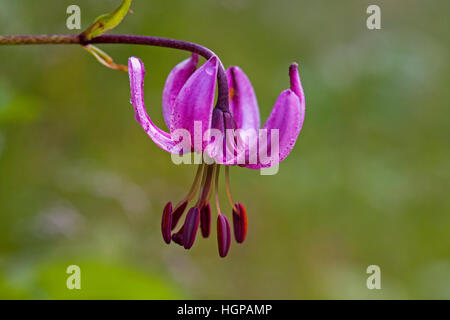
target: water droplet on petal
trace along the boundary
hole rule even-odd
[[[206,74],[211,76],[214,75],[215,71],[215,68],[213,67],[209,67],[205,69]]]

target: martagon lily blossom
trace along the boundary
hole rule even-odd
[[[81,45],[96,57],[103,65],[116,70],[128,70],[131,90],[131,101],[134,107],[136,120],[148,135],[158,146],[172,155],[172,159],[193,153],[195,158],[205,160],[199,163],[193,184],[186,196],[174,206],[169,201],[164,208],[161,227],[163,238],[166,243],[173,241],[188,250],[193,246],[199,226],[203,237],[209,237],[211,226],[211,211],[210,198],[214,192],[217,215],[217,238],[220,257],[227,257],[231,241],[231,228],[227,216],[222,213],[219,202],[219,176],[221,167],[225,166],[225,179],[226,193],[232,209],[234,235],[236,242],[241,243],[247,238],[247,214],[243,204],[234,202],[232,198],[229,177],[229,167],[236,165],[252,169],[276,168],[292,151],[303,124],[305,113],[305,99],[296,63],[289,67],[290,88],[280,94],[268,119],[260,130],[259,110],[253,87],[244,72],[237,67],[232,67],[226,71],[215,53],[202,45],[182,40],[140,35],[109,35],[103,34],[119,24],[130,8],[131,0],[123,0],[121,5],[111,13],[99,16],[88,29],[79,34],[63,35],[24,35],[0,36],[0,45],[23,45],[52,44]],[[158,128],[151,120],[145,109],[143,87],[145,70],[142,61],[135,57],[129,58],[128,67],[116,64],[110,56],[93,44],[128,44],[170,48],[192,52],[191,57],[177,65],[169,74],[163,92],[162,111],[168,132]],[[198,195],[197,199],[188,211],[182,226],[175,232],[177,225],[188,205]],[[199,56],[208,60],[197,69]],[[216,103],[214,107],[216,84],[218,89]]]
[[[130,57],[128,65],[131,93],[131,101],[134,107],[136,119],[150,138],[162,149],[172,154],[180,155],[193,152],[206,154],[212,162],[199,164],[192,186],[186,196],[173,207],[171,202],[167,203],[163,211],[161,228],[164,241],[169,244],[171,240],[189,250],[194,244],[197,233],[200,226],[202,236],[206,238],[210,236],[211,214],[210,196],[214,193],[217,213],[217,238],[220,257],[225,257],[228,253],[231,241],[231,228],[227,216],[221,212],[219,201],[219,174],[221,165],[225,166],[226,193],[232,209],[234,235],[236,242],[241,243],[245,240],[247,233],[247,214],[243,205],[232,200],[229,178],[229,167],[234,164],[251,169],[261,169],[277,165],[286,158],[293,148],[303,125],[305,113],[305,99],[298,71],[298,66],[294,63],[289,67],[290,88],[282,92],[277,100],[271,113],[261,130],[259,110],[254,90],[248,78],[240,68],[233,66],[226,71],[229,93],[229,109],[214,107],[214,101],[218,71],[221,63],[217,57],[213,56],[197,69],[198,57],[195,53],[190,57],[173,68],[168,77],[164,88],[162,102],[162,113],[169,132],[162,130],[154,124],[145,109],[143,87],[145,70],[142,61],[136,57]],[[198,193],[198,199],[189,210],[182,226],[175,232],[174,230],[187,207]],[[263,161],[261,151],[268,153],[276,152],[276,161]],[[246,134],[249,130],[257,133],[253,140]],[[230,130],[237,130],[231,137],[226,133]],[[214,131],[224,134],[220,137],[210,133]],[[178,133],[180,129],[187,133],[183,136]],[[258,150],[256,156],[251,153]],[[271,135],[277,136],[275,141]]]

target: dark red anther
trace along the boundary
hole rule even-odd
[[[209,203],[208,203],[202,207],[200,217],[200,226],[202,235],[204,238],[208,238],[210,234],[211,216],[211,208]]]
[[[200,219],[200,212],[199,208],[195,207],[194,207],[189,210],[189,211],[186,217],[186,219],[184,225],[183,237],[184,247],[186,249],[190,249],[194,243],[199,225]]]
[[[184,225],[183,225],[178,232],[174,233],[171,238],[174,242],[181,246],[184,246],[183,231],[184,233]]]
[[[231,241],[231,236],[230,225],[228,220],[226,216],[222,214],[219,214],[217,221],[217,229],[218,245],[219,253],[220,257],[225,258],[228,253],[230,247]]]
[[[171,236],[172,216],[172,203],[168,202],[164,208],[162,218],[161,226],[162,234],[164,241],[168,244],[170,244],[171,240]]]
[[[178,222],[185,210],[188,203],[188,202],[186,199],[181,205],[176,208],[172,214],[172,224],[171,229],[174,230]]]
[[[246,211],[244,207],[241,203],[238,203],[234,205],[233,212],[233,223],[235,240],[239,243],[241,243],[245,240],[247,233],[247,216]]]

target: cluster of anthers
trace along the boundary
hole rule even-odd
[[[219,202],[219,196],[218,189],[220,165],[211,165],[203,164],[198,167],[194,182],[186,197],[173,208],[171,202],[167,203],[163,211],[162,224],[162,233],[164,241],[169,244],[172,240],[186,249],[190,249],[194,243],[199,226],[203,237],[208,238],[210,234],[211,224],[211,211],[210,198],[213,193],[215,194],[215,202],[217,213],[217,234],[219,255],[224,258],[228,253],[231,242],[231,230],[229,221],[226,215],[222,213]],[[244,206],[240,203],[234,203],[232,199],[229,184],[229,174],[228,167],[226,167],[226,186],[228,198],[232,207],[233,217],[234,237],[237,242],[241,243],[245,240],[247,232],[247,215]],[[193,207],[190,208],[183,224],[178,231],[173,232],[187,207],[188,203],[193,200],[198,191],[198,198]]]

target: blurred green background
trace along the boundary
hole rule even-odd
[[[306,95],[307,112],[303,130],[291,155],[283,162],[277,175],[261,177],[257,171],[232,167],[231,174],[234,198],[247,206],[249,224],[248,238],[242,246],[233,242],[228,258],[218,258],[215,230],[207,241],[199,237],[190,252],[176,245],[166,246],[159,233],[163,204],[183,198],[195,174],[194,166],[174,166],[169,155],[153,144],[133,118],[127,74],[102,67],[93,57],[77,46],[0,46],[0,298],[54,299],[99,298],[130,299],[215,298],[330,299],[450,298],[450,128],[449,105],[450,97],[448,1],[375,1],[151,0],[132,3],[133,14],[129,14],[114,33],[162,36],[202,43],[216,52],[226,66],[240,65],[254,84],[264,122],[280,92],[288,87],[288,65],[297,60]],[[75,33],[66,29],[66,6],[77,3],[81,8],[82,28],[86,28],[97,16],[115,8],[120,1],[28,0],[11,1],[0,0],[0,34],[43,34]],[[145,92],[147,108],[157,124],[163,127],[160,101],[165,78],[173,66],[189,54],[164,48],[124,45],[102,45],[117,63],[125,63],[131,54],[141,57],[147,68]],[[367,5],[379,4],[382,11],[382,30],[371,31],[366,28]],[[81,290],[66,289],[66,268],[73,263],[81,267]],[[366,267],[380,265],[382,290],[366,289]]]

